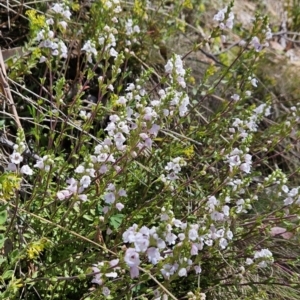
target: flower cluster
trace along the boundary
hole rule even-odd
[[[92,268],[94,275],[92,282],[93,283],[103,286],[109,279],[113,279],[118,277],[119,276],[117,271],[120,270],[119,263],[119,259],[115,259],[108,262],[99,262],[98,264],[94,264]],[[103,295],[107,297],[110,293],[110,291],[108,287],[104,286],[102,290]]]
[[[232,29],[233,27],[234,14],[227,8],[229,7],[225,7],[225,8],[220,10],[216,15],[215,13],[213,20],[218,22],[218,24],[219,28],[223,30],[224,29],[229,28],[227,29]]]
[[[237,148],[235,148],[229,153],[231,154],[226,155],[226,161],[228,164],[230,168],[230,171],[232,171],[234,167],[239,167],[240,170],[246,173],[250,173],[252,164],[252,156],[249,154],[243,154],[245,153]]]
[[[290,205],[294,203],[298,205],[300,204],[300,198],[299,191],[299,187],[290,189],[285,185],[282,186],[282,191],[285,193],[286,197],[284,200],[284,205]]]
[[[268,25],[267,25],[265,29],[263,29],[263,31],[264,35],[261,37],[261,41],[257,36],[252,37],[250,44],[252,45],[256,52],[260,52],[264,47],[268,47],[270,43],[266,42],[272,38],[272,34],[271,30]]]
[[[23,157],[22,155],[25,150],[26,150],[26,146],[24,142],[22,140],[22,134],[19,134],[18,132],[18,134],[16,142],[18,143],[13,146],[14,150],[12,154],[9,156],[10,160],[10,163],[8,163],[7,170],[15,172],[18,168],[17,166],[23,161]],[[20,169],[20,173],[23,174],[27,175],[31,175],[33,174],[33,170],[27,165],[23,165]]]
[[[88,40],[89,41],[86,41],[81,50],[84,51],[85,51],[87,59],[88,62],[92,63],[92,55],[97,56],[97,52],[98,53],[96,49],[95,45],[92,41]]]
[[[183,67],[183,62],[180,56],[176,54],[171,58],[173,59],[168,60],[167,64],[165,66],[165,72],[168,74],[172,74],[171,81],[172,79],[174,76],[176,80],[179,85],[183,88],[187,87],[186,86],[185,78],[184,77],[186,73],[184,68]]]
[[[104,206],[103,208],[103,212],[104,214],[107,213],[110,208],[115,204],[115,206],[120,212],[124,207],[125,206],[121,203],[117,201],[120,197],[126,197],[127,195],[125,190],[121,188],[122,189],[116,190],[115,184],[109,184],[107,187],[105,192],[103,196],[104,200],[104,202],[111,206]]]
[[[255,252],[254,255],[254,260],[259,264],[257,265],[261,268],[265,268],[274,261],[272,252],[268,249],[262,249],[260,250]],[[254,263],[253,259],[249,258],[247,258],[245,263],[247,264],[245,265],[250,265]]]
[[[181,171],[181,167],[186,165],[186,162],[181,157],[177,157],[173,159],[171,160],[173,161],[168,162],[166,167],[165,168],[166,171],[168,171],[168,173],[166,177],[163,173],[161,176],[161,180],[165,183],[170,183],[170,181],[174,181],[174,180],[178,179],[178,178],[177,174]]]
[[[61,58],[67,58],[68,52],[67,46],[64,41],[56,37],[55,38],[55,33],[51,28],[55,23],[53,18],[47,19],[43,29],[38,32],[35,38],[36,41],[39,42],[39,47],[42,48],[50,49],[53,56],[57,56]],[[66,29],[67,25],[67,22],[64,19],[66,19],[69,20],[71,16],[69,9],[62,4],[57,3],[52,6],[51,10],[63,18],[65,18],[57,23],[63,28]],[[40,62],[43,62],[47,60],[43,55],[40,59]]]
[[[242,138],[243,142],[248,136],[250,131],[251,132],[256,132],[258,127],[258,123],[260,120],[262,116],[267,116],[271,115],[270,108],[267,104],[262,104],[252,110],[252,115],[245,120],[242,120],[238,118],[235,118],[233,124],[232,122],[232,127],[228,128],[230,133],[235,133],[237,132],[239,137]]]
[[[66,5],[59,3],[57,3],[53,5],[50,10],[63,17],[66,19],[70,20],[71,14],[70,9],[69,11],[69,7],[65,6]]]
[[[218,229],[212,224],[208,231],[197,224],[189,224],[174,218],[172,211],[162,208],[160,219],[163,223],[158,227],[149,228],[145,226],[138,229],[138,225],[135,224],[123,233],[123,239],[124,243],[129,243],[134,245],[134,247],[128,248],[125,255],[125,261],[130,269],[130,273],[132,278],[139,276],[140,255],[145,255],[150,263],[155,265],[160,261],[166,260],[166,263],[162,264],[161,272],[164,277],[168,279],[176,273],[180,276],[187,276],[188,272],[192,269],[198,274],[202,271],[198,263],[196,264],[189,257],[173,255],[180,252],[174,250],[182,245],[189,245],[190,252],[190,256],[197,256],[199,252],[203,249],[204,245],[211,247],[217,241],[220,248],[224,249],[228,246],[228,241],[233,238],[232,232],[223,228]]]

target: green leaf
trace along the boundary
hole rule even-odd
[[[111,226],[115,229],[118,229],[120,226],[124,217],[124,215],[122,214],[117,214],[111,217],[109,222]]]
[[[92,216],[88,215],[84,214],[86,215],[83,215],[83,218],[90,221],[93,221],[94,219]]]
[[[3,279],[11,279],[13,277],[14,271],[15,270],[8,270],[7,272],[6,270],[2,276]]]
[[[6,238],[4,235],[5,234],[0,234],[0,248],[3,248],[4,246],[4,245]]]
[[[7,260],[4,256],[0,255],[0,267],[4,262],[8,261]]]
[[[1,211],[0,214],[0,225],[2,225],[6,222],[7,218],[7,211],[5,210],[3,211]]]

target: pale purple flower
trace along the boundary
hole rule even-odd
[[[125,206],[121,203],[117,203],[116,206],[116,207],[120,212],[124,207]]]
[[[132,226],[124,232],[122,236],[124,244],[125,243],[131,243],[135,241],[135,238],[137,226],[135,223],[133,226]]]
[[[111,204],[114,203],[115,199],[115,194],[112,192],[108,192],[110,193],[106,193],[104,196],[105,203]]]
[[[96,266],[92,267],[93,272],[95,273],[94,276],[93,280],[90,282],[95,283],[97,283],[95,284],[101,285],[103,284],[102,275],[100,272],[100,269],[95,265]]]
[[[75,178],[70,178],[70,180],[69,178],[66,182],[70,185],[66,188],[73,193],[77,192],[78,186],[78,184],[77,180],[73,179]]]
[[[201,265],[196,265],[198,266],[194,266],[194,271],[195,269],[196,274],[200,274],[202,271],[201,267],[199,266]]]
[[[122,188],[118,191],[119,196],[124,197],[128,196],[127,195],[126,191]]]
[[[13,172],[17,171],[17,168],[15,164],[13,163],[8,163],[8,165],[6,169],[4,170],[12,171]]]
[[[139,266],[140,262],[139,255],[135,249],[133,248],[128,248],[126,251],[124,258],[124,260],[130,268],[131,267],[135,267]]]
[[[147,249],[150,243],[148,238],[145,238],[143,234],[139,232],[139,233],[136,234],[135,239],[135,243],[134,241],[135,248],[137,252],[145,252]]]
[[[149,261],[150,262],[155,265],[156,265],[161,258],[161,257],[160,253],[158,249],[154,247],[151,247],[147,249],[147,253],[146,251]]]
[[[58,199],[61,200],[63,200],[70,197],[72,194],[69,190],[64,190],[57,192],[57,194],[56,194]]]
[[[198,249],[197,245],[193,243],[191,247],[191,253],[190,251],[191,255],[198,255]]]
[[[256,36],[252,38],[251,43],[253,46],[256,52],[258,52],[262,50],[263,46],[261,44],[259,38],[258,40],[258,36],[257,38]]]

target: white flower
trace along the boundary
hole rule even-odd
[[[227,230],[226,234],[228,239],[231,240],[232,240],[233,236],[233,234],[231,230]]]
[[[64,29],[68,28],[67,27],[67,22],[63,21],[60,21],[58,24]]]
[[[54,22],[53,18],[50,18],[46,20],[46,24],[49,25],[53,25],[54,23]]]
[[[80,165],[75,169],[75,173],[79,173],[79,174],[84,172],[85,170],[85,168],[81,165]]]
[[[23,174],[30,175],[34,174],[33,173],[33,170],[27,165],[23,165],[21,168],[20,172]]]
[[[87,195],[83,194],[79,195],[78,194],[78,198],[84,202],[87,201]]]
[[[41,56],[39,62],[40,63],[42,63],[48,60],[47,59],[45,56]]]
[[[118,104],[122,105],[126,105],[127,101],[127,100],[124,96],[120,96],[118,100],[117,101]]]
[[[89,39],[84,45],[81,50],[86,51],[87,57],[87,59],[91,64],[92,60],[92,53],[95,57],[97,55],[97,51],[95,47],[94,43],[92,43]]]
[[[109,278],[116,278],[118,276],[117,272],[109,272],[111,273],[106,273],[105,276]]]
[[[126,140],[126,139],[122,133],[120,132],[119,132],[114,135],[114,139],[116,143],[123,144]]]
[[[86,175],[85,175],[81,178],[80,183],[80,184],[83,188],[87,188],[91,183],[91,179],[90,176]]]
[[[256,87],[257,87],[258,80],[255,78],[251,78],[250,76],[250,81],[253,86]]]
[[[268,40],[272,38],[272,36],[273,36],[271,31],[269,27],[268,29],[265,36],[266,40]]]
[[[235,100],[233,101],[238,101],[240,98],[241,97],[237,94],[233,94],[231,97],[231,99]]]
[[[169,243],[169,245],[174,244],[175,244],[175,242],[177,238],[178,237],[174,234],[170,232],[168,232],[165,237],[165,241]]]
[[[272,258],[273,256],[272,252],[267,249],[261,249],[263,250],[256,251],[254,255],[254,259],[261,258]]]
[[[71,15],[71,13],[68,7],[64,7],[64,5],[62,4],[57,3],[55,4],[51,7],[51,10],[63,16],[67,19],[70,19]]]
[[[113,57],[117,57],[118,56],[118,52],[113,48],[111,48],[110,51],[110,55]]]
[[[19,152],[13,152],[10,156],[10,158],[11,162],[17,165],[18,164],[22,162],[23,160],[23,158]]]
[[[64,42],[60,40],[58,43],[58,47],[61,59],[62,58],[67,58],[68,54],[68,50],[67,47]]]
[[[106,153],[102,153],[97,156],[97,161],[100,162],[105,162],[107,160],[108,156],[108,154]]]
[[[180,277],[187,276],[187,269],[185,268],[181,268],[178,273],[178,274]]]
[[[189,230],[188,236],[191,241],[195,241],[198,237],[198,231],[195,229],[193,228]]]
[[[110,291],[108,287],[103,287],[102,290],[102,294],[106,297],[108,297],[110,295]],[[107,277],[107,274],[106,275]]]

